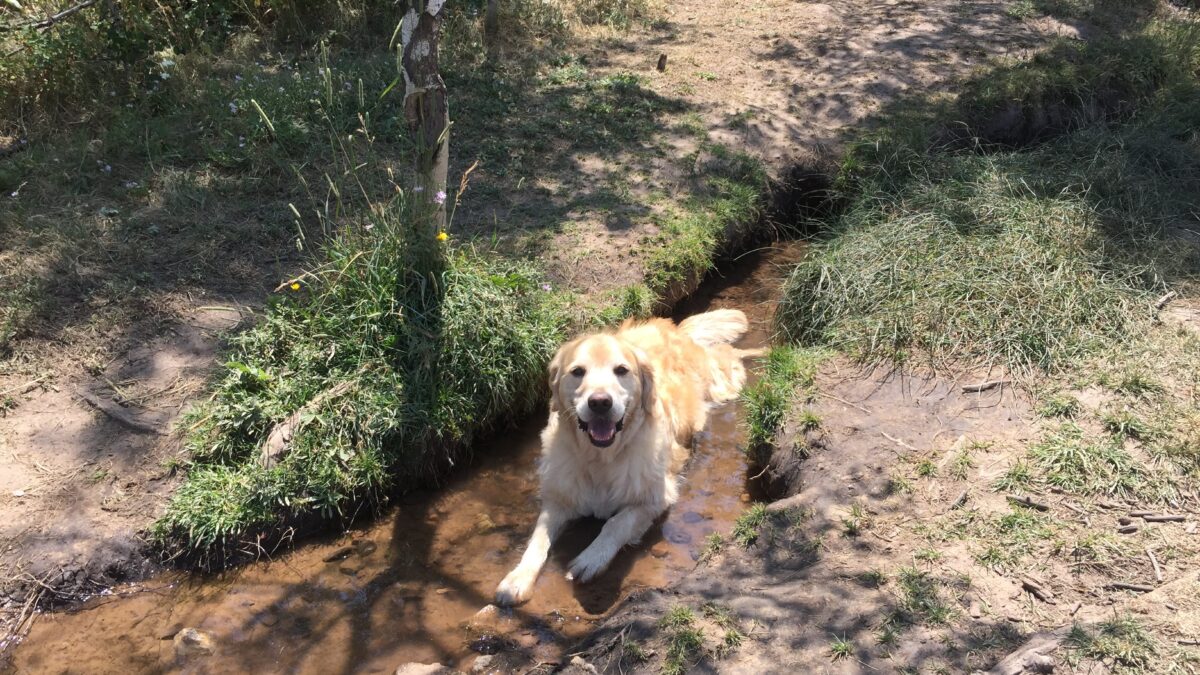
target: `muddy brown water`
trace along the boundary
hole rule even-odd
[[[169,574],[107,592],[73,611],[40,615],[24,641],[12,649],[5,671],[22,673],[69,672],[390,672],[404,662],[438,662],[467,670],[479,654],[519,649],[534,662],[555,660],[633,590],[670,585],[694,567],[707,534],[728,532],[748,501],[757,498],[742,449],[744,434],[740,406],[731,403],[713,411],[708,429],[697,438],[678,502],[646,535],[641,545],[624,550],[605,574],[589,585],[574,584],[564,579],[565,565],[598,534],[601,521],[587,520],[574,524],[555,545],[530,602],[511,611],[488,607],[496,584],[518,560],[538,512],[536,473],[542,415],[478,448],[477,459],[435,491],[407,496],[387,517],[336,538],[310,543],[279,557],[211,576]],[[802,245],[786,242],[748,254],[708,281],[679,308],[680,317],[722,306],[743,309],[753,325],[741,347],[765,346],[784,267],[801,256]],[[211,649],[178,648],[173,637],[188,627],[211,638]]]

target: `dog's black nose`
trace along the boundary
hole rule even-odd
[[[613,407],[613,401],[610,395],[597,393],[588,397],[588,407],[593,411],[601,413],[608,412]]]

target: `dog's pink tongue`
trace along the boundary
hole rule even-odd
[[[588,434],[595,440],[599,442],[606,442],[612,439],[616,432],[616,425],[612,420],[596,419],[588,423]]]

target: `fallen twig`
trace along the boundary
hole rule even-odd
[[[961,388],[963,393],[977,393],[987,391],[996,387],[1006,385],[1011,383],[1012,380],[1005,379],[1001,380],[987,381],[975,384],[965,385]]]
[[[85,0],[85,1],[42,20],[34,21],[19,25],[7,26],[0,26],[0,32],[5,32],[27,28],[42,29],[47,28],[60,21],[80,11],[97,3],[100,0]]]
[[[891,436],[885,432],[880,432],[884,437],[900,446],[913,451],[917,451],[917,449],[901,440]]]
[[[103,399],[90,392],[79,390],[78,394],[82,399],[112,419],[138,432],[160,435],[167,435],[167,432],[155,425],[148,424],[137,419],[127,411],[112,401]]]
[[[834,395],[823,392],[818,392],[818,395],[838,401],[857,409],[868,414],[873,414],[870,410],[862,406]]]
[[[1160,515],[1149,515],[1143,516],[1143,520],[1147,522],[1182,522],[1186,520],[1186,516],[1182,514],[1162,514]]]
[[[1027,577],[1021,577],[1022,586],[1025,590],[1038,599],[1049,604],[1056,604],[1053,594],[1047,590],[1040,584],[1033,580]]]
[[[964,489],[958,496],[950,506],[950,510],[954,510],[959,508],[963,506],[966,502],[969,494],[969,490]]]
[[[1006,497],[1009,501],[1041,511],[1049,511],[1049,506],[1043,503],[1034,501],[1033,499],[1028,496],[1006,495]]]
[[[1163,577],[1160,566],[1152,550],[1146,546],[1145,551],[1152,564],[1155,577],[1158,583],[1162,583]]]
[[[1178,296],[1175,291],[1170,291],[1156,300],[1155,305],[1156,310],[1161,310],[1173,299]]]
[[[270,468],[276,465],[284,453],[289,449],[292,439],[303,423],[306,415],[317,409],[327,401],[340,397],[344,394],[357,382],[353,378],[342,382],[319,394],[291,414],[285,420],[274,427],[260,449],[261,462],[264,467]]]
[[[1121,582],[1114,582],[1107,585],[1107,588],[1117,590],[1128,590],[1138,592],[1149,592],[1154,590],[1154,587],[1142,584],[1136,584]]]
[[[1130,525],[1121,526],[1116,531],[1121,534],[1132,534],[1137,532],[1139,528],[1137,525]]]
[[[23,394],[27,392],[49,377],[49,375],[42,375],[42,376],[18,386],[6,390],[0,393],[0,397],[6,396],[14,393]]]

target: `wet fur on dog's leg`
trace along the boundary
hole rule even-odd
[[[605,570],[619,551],[626,545],[636,543],[651,525],[663,509],[659,507],[641,505],[624,508],[606,521],[601,532],[591,544],[571,562],[567,578],[586,583]]]
[[[497,604],[504,605],[520,604],[528,599],[553,542],[570,519],[570,515],[558,508],[545,508],[540,514],[532,536],[519,564],[504,579],[497,588],[495,597]]]

